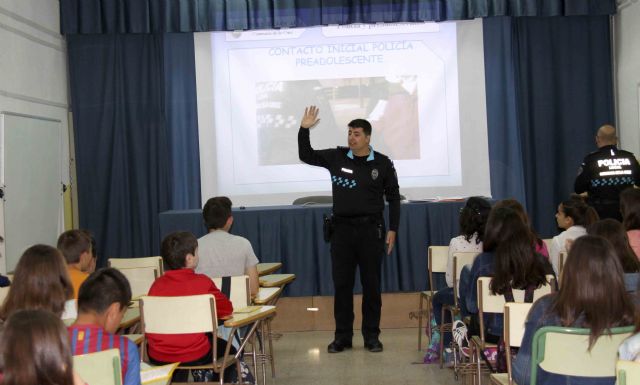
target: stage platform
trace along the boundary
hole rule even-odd
[[[260,262],[282,262],[283,266],[279,272],[296,274],[296,280],[285,289],[284,296],[322,296],[333,295],[331,272],[330,245],[324,242],[322,234],[323,214],[330,214],[332,205],[315,205],[311,206],[278,206],[233,208],[234,223],[231,232],[249,239]],[[413,292],[425,290],[428,284],[427,269],[427,245],[447,245],[452,237],[458,234],[459,228],[458,223],[459,209],[465,204],[461,201],[447,202],[418,202],[402,203],[400,225],[393,254],[384,257],[382,271],[382,292]],[[161,238],[174,231],[189,231],[200,237],[206,233],[201,210],[175,210],[161,213],[159,217]],[[360,292],[359,277],[356,281],[356,292]]]

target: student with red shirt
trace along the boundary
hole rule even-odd
[[[162,258],[169,270],[154,282],[149,291],[149,296],[182,296],[206,294],[211,294],[215,297],[217,314],[218,318],[223,318],[231,315],[233,311],[232,305],[225,295],[221,293],[209,277],[194,271],[198,263],[197,240],[195,236],[188,232],[174,232],[163,239],[161,247]],[[161,335],[148,333],[146,337],[148,342],[148,352],[151,363],[158,364],[180,362],[184,366],[194,366],[212,363],[212,344],[213,336],[204,333],[171,335]],[[173,381],[186,382],[187,371],[175,371]],[[222,357],[227,342],[217,337],[217,352]]]

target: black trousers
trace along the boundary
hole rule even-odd
[[[354,316],[353,309],[353,291],[357,266],[360,270],[360,277],[363,290],[362,313],[362,334],[365,341],[378,338],[380,333],[381,295],[381,265],[384,252],[385,232],[383,219],[375,221],[368,221],[364,223],[354,223],[335,221],[334,230],[331,240],[332,273],[335,295],[334,300],[335,336],[337,340],[352,341]]]

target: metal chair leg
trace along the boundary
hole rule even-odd
[[[419,303],[418,324],[419,322],[418,329],[418,351],[422,350],[421,349],[422,341],[422,315],[423,303],[422,294],[420,294]]]
[[[272,378],[275,378],[276,374],[275,373],[275,362],[273,345],[272,341],[271,322],[272,318],[268,318],[270,319],[265,320],[267,324],[267,328],[268,338],[269,348],[268,357],[270,362],[272,374]]]
[[[444,328],[445,324],[444,321],[445,307],[443,307],[441,313],[441,323],[439,328],[440,332],[439,354],[440,366],[441,370],[443,368],[444,364],[444,331],[445,333]]]

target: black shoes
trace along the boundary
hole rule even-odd
[[[344,351],[346,349],[351,349],[353,344],[349,341],[344,341],[335,339],[331,344],[329,344],[327,349],[328,353],[336,353]],[[381,342],[377,339],[373,339],[365,342],[364,347],[370,352],[383,352],[383,346]]]
[[[383,345],[378,339],[374,339],[372,340],[366,341],[364,345],[366,349],[370,352],[382,352],[383,350]]]
[[[331,344],[329,344],[327,349],[329,354],[330,353],[336,353],[344,351],[345,349],[349,349],[352,348],[352,343],[350,342],[338,340],[334,340]]]

